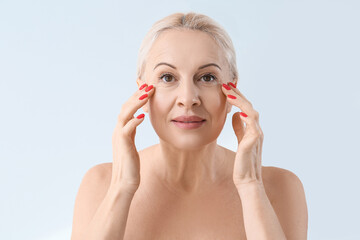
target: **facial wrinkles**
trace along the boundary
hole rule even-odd
[[[181,71],[179,66],[169,61],[165,61],[155,60],[156,64],[160,62],[166,62],[176,66],[178,68],[176,70],[170,67],[165,65],[161,65],[156,68],[150,75],[150,79],[152,84],[156,84],[156,91],[155,95],[161,94],[166,95],[170,98],[180,94],[185,96],[190,94],[196,96],[200,97],[204,95],[210,98],[215,97],[221,93],[221,85],[223,81],[223,77],[220,70],[214,66],[208,67],[197,71],[198,66],[204,65],[205,64],[197,64],[192,68],[196,70],[185,71]],[[217,62],[209,59],[206,63],[213,62]],[[201,61],[203,63],[206,61]]]
[[[219,79],[218,75],[213,74],[204,76],[204,73],[196,74],[194,77],[190,74],[184,77],[180,76],[177,74],[171,73],[171,75],[167,75],[163,76],[162,71],[155,75],[159,82],[157,84],[157,94],[167,96],[168,100],[173,99],[177,97],[180,98],[179,101],[183,102],[183,104],[190,105],[194,102],[200,102],[206,99],[210,99],[217,98],[219,93]],[[162,77],[162,79],[158,78]],[[210,82],[206,82],[206,80]],[[160,75],[160,77],[157,76]]]
[[[228,70],[224,62],[224,57],[219,49],[214,49],[212,44],[208,44],[204,45],[203,39],[198,38],[198,42],[187,39],[183,40],[170,34],[165,40],[160,38],[158,43],[154,45],[150,55],[149,61],[146,66],[147,70],[146,82],[154,84],[156,88],[153,98],[150,102],[154,102],[154,107],[159,108],[163,111],[169,113],[172,111],[182,112],[178,108],[174,108],[177,100],[187,104],[191,108],[191,100],[200,101],[200,108],[203,112],[207,111],[219,113],[220,108],[225,105],[226,100],[221,91],[221,84],[226,81],[226,74]],[[221,70],[214,66],[198,70],[199,66],[212,62],[218,64],[221,68]],[[154,67],[161,62],[165,62],[175,66],[177,70],[165,65],[158,66],[154,71]],[[210,78],[213,83],[206,83]],[[209,75],[214,75],[215,79]],[[165,83],[165,79],[169,81]]]
[[[222,75],[219,70],[218,72],[216,67],[208,67],[200,70],[192,71],[186,71],[176,70],[168,66],[161,65],[157,68],[151,76],[152,81],[156,83],[158,87],[163,88],[172,88],[177,87],[184,84],[188,82],[193,84],[193,88],[194,87],[202,89],[218,87],[218,86],[222,81]]]

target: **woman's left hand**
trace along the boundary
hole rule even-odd
[[[259,124],[259,113],[253,109],[252,105],[236,87],[233,83],[229,82],[228,85],[224,84],[223,83],[222,90],[226,96],[229,103],[239,108],[243,111],[242,113],[236,112],[232,117],[232,123],[234,131],[238,141],[238,147],[235,160],[233,175],[233,180],[236,187],[239,188],[246,185],[253,184],[258,184],[263,185],[261,171],[262,166],[261,162],[262,146],[264,136]],[[247,115],[240,115],[244,113]],[[245,121],[246,126],[243,125]]]

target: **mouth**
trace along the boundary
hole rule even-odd
[[[178,121],[174,120],[170,121],[173,122],[175,126],[176,126],[182,129],[194,129],[198,128],[202,126],[206,120],[204,119],[205,120],[197,121]]]
[[[188,123],[198,123],[206,121],[205,118],[204,120],[198,121],[180,121],[172,120],[172,122]]]

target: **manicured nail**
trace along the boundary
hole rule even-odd
[[[141,90],[148,85],[146,83],[142,85],[139,87],[139,90]]]
[[[235,86],[232,82],[228,82],[228,84],[235,88],[236,88],[236,84]]]
[[[137,116],[137,119],[140,119],[144,117],[145,115],[146,114],[141,114]]]
[[[236,99],[236,97],[232,95],[227,95],[228,97],[232,99]]]
[[[145,90],[145,92],[149,92],[153,87],[153,85],[148,86]]]
[[[227,90],[231,90],[231,89],[228,85],[224,84],[222,86]]]
[[[148,96],[148,94],[143,94],[145,95],[140,96],[139,100],[142,100]]]
[[[240,112],[240,115],[244,117],[247,117],[248,115],[242,112]]]

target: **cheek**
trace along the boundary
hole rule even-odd
[[[171,97],[172,96],[164,91],[161,91],[161,89],[156,89],[156,91],[149,101],[150,113],[153,117],[157,118],[158,117],[164,117],[164,114],[168,113],[170,110],[172,101]]]
[[[220,88],[220,90],[204,92],[203,99],[203,103],[207,110],[210,111],[211,111],[212,114],[220,114],[225,111],[226,111],[226,97],[225,97]]]
[[[173,107],[174,102],[176,101],[175,96],[173,91],[169,91],[169,89],[157,88],[156,91],[149,101],[149,107],[150,107],[149,111],[151,116],[155,118],[162,118],[170,112]],[[221,117],[226,110],[226,104],[227,102],[226,97],[220,89],[203,89],[201,93],[202,103],[203,106],[210,114]]]

